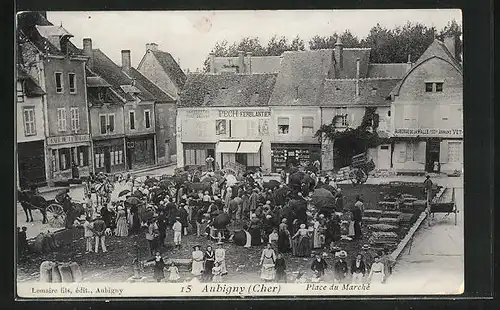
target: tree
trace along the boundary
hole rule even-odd
[[[288,40],[283,36],[279,38],[275,35],[270,39],[266,48],[266,55],[271,56],[277,56],[281,55],[284,51],[288,51],[293,49],[291,47],[288,43]]]
[[[290,50],[295,51],[304,51],[305,49],[305,45],[303,40],[298,36],[296,36],[291,43]]]
[[[348,30],[345,30],[340,36],[341,41],[344,47],[351,48],[357,48],[362,47],[359,39],[355,36]],[[334,35],[335,37],[337,36],[335,35]]]
[[[228,41],[226,40],[222,40],[224,41],[218,41],[213,48],[210,53],[215,53],[213,54],[217,57],[223,57],[229,54]],[[203,64],[203,71],[205,72],[209,72],[210,68],[210,58],[208,54]]]
[[[442,29],[437,37],[441,40],[445,40],[443,39],[448,36],[453,36],[455,39],[455,45],[456,55],[460,55],[460,59],[461,57],[463,48],[462,46],[463,42],[460,38],[462,34],[462,26],[455,21],[457,20],[453,20],[450,22],[448,22],[447,26],[446,26]]]
[[[327,37],[322,37],[317,35],[312,38],[308,43],[311,50],[324,49],[334,48],[334,46],[336,42],[336,33],[334,37],[334,35]]]

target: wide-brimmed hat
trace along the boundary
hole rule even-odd
[[[300,224],[300,228],[303,229],[307,226],[304,224]]]
[[[287,221],[286,217],[285,219],[284,217],[281,221],[282,223],[286,223]]]
[[[361,249],[363,250],[367,250],[371,248],[369,244],[364,244]]]
[[[192,247],[194,251],[197,247],[201,249],[201,246],[198,244],[197,244]]]
[[[342,258],[346,258],[347,256],[347,252],[343,250],[339,252],[339,257]]]
[[[267,219],[269,219],[273,217],[269,214],[267,215],[266,216]]]

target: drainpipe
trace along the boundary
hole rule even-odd
[[[360,94],[359,86],[360,74],[360,58],[357,58],[356,61],[356,96],[360,97],[359,96]]]
[[[94,148],[92,136],[91,116],[90,109],[88,102],[87,88],[85,86],[85,92],[84,90],[86,109],[87,113],[88,127],[88,132],[90,143],[90,158],[88,164],[91,165],[91,169],[89,166],[89,172],[91,171],[95,174],[94,156],[95,156],[94,152]],[[86,63],[84,62],[83,61],[84,80],[86,85],[86,69],[85,71]]]

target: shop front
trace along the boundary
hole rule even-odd
[[[218,141],[216,150],[220,159],[222,169],[229,167],[237,166],[244,170],[255,170],[258,168],[262,169],[262,153],[261,151],[262,141]]]
[[[301,166],[307,166],[317,160],[321,161],[321,144],[300,144],[272,143],[271,146],[272,168],[272,172],[278,173],[287,168],[288,164],[297,164]]]
[[[126,137],[126,169],[131,170],[151,166],[155,164],[155,137],[154,133],[149,135],[138,136],[130,137]]]
[[[71,136],[65,136],[47,137],[47,155],[49,159],[50,173],[49,172],[50,182],[65,181],[81,177],[89,176],[90,156],[90,142],[89,135],[75,135]]]
[[[183,143],[183,147],[184,153],[183,157],[184,159],[184,166],[206,166],[207,164],[206,160],[209,155],[215,159],[215,143]]]
[[[111,173],[120,172],[126,170],[125,160],[124,143],[124,138],[113,138],[115,139],[98,140],[94,140],[94,158],[95,172],[97,173],[102,172],[107,173]]]
[[[46,181],[45,167],[44,140],[39,141],[25,142],[17,144],[18,164],[18,174],[19,186],[23,189],[32,184],[39,186],[45,185]]]
[[[452,130],[428,129],[396,129],[393,141],[393,167],[396,172],[405,173],[452,173],[456,171],[461,171],[463,167],[463,142],[461,129]]]

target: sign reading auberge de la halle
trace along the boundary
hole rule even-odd
[[[430,136],[437,137],[463,137],[463,129],[451,129],[429,128],[397,128],[393,131],[395,136],[419,136],[426,137]]]

